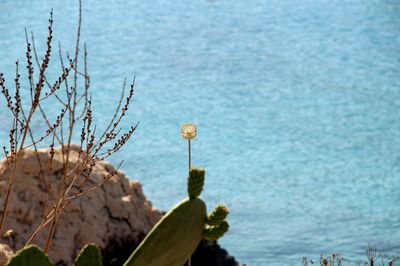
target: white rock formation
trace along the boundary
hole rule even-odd
[[[5,244],[0,244],[0,265],[4,265],[13,254],[13,252],[9,246]]]
[[[52,260],[59,265],[71,264],[73,258],[86,243],[97,243],[101,248],[105,246],[110,239],[131,236],[135,240],[141,235],[148,233],[161,216],[158,210],[153,209],[151,202],[146,199],[139,182],[130,180],[119,170],[116,175],[101,187],[75,200],[66,208],[59,221],[52,242],[49,254]],[[43,220],[43,216],[49,205],[48,194],[42,179],[37,157],[33,150],[25,150],[17,167],[11,202],[8,213],[6,225],[2,232],[11,229],[17,233],[13,239],[0,239],[2,243],[8,244],[12,241],[12,249],[16,250],[22,247],[38,226]],[[50,181],[54,190],[58,187],[63,166],[60,147],[58,148],[52,163],[52,171],[49,173],[49,155],[48,150],[40,150],[39,154],[45,178]],[[115,169],[110,163],[101,161],[96,164],[90,177],[89,187],[101,182],[108,173]],[[8,185],[9,173],[6,160],[1,160],[0,165],[0,180],[1,210]],[[33,243],[43,248],[48,234],[49,225],[37,237]],[[78,159],[78,147],[72,146],[69,168],[74,167]],[[0,252],[0,263],[2,257]]]

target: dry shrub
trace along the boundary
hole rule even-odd
[[[17,166],[25,149],[32,149],[36,152],[38,165],[41,170],[41,179],[47,191],[48,198],[45,208],[46,213],[41,223],[25,244],[31,243],[44,227],[50,226],[46,244],[44,250],[48,252],[54,232],[61,214],[71,201],[89,192],[97,189],[110,179],[116,173],[122,162],[118,166],[115,170],[111,170],[102,182],[89,186],[90,175],[96,163],[112,155],[124,146],[135,130],[138,124],[132,126],[124,133],[120,125],[130,106],[134,91],[134,79],[130,85],[128,93],[125,95],[126,80],[124,80],[121,96],[112,117],[104,131],[98,132],[93,116],[92,99],[90,92],[90,79],[87,68],[87,54],[86,45],[83,45],[83,56],[80,52],[81,48],[80,37],[82,17],[82,4],[79,0],[79,19],[74,52],[72,56],[68,53],[64,54],[59,43],[58,48],[58,57],[61,70],[59,74],[55,79],[51,79],[47,74],[52,57],[53,39],[53,14],[51,10],[48,28],[48,35],[43,59],[39,58],[33,34],[29,36],[25,30],[26,42],[26,70],[27,86],[30,92],[30,99],[21,99],[20,64],[17,60],[13,89],[9,88],[6,83],[4,74],[0,72],[0,88],[6,103],[6,107],[11,114],[12,125],[9,131],[9,145],[3,149],[6,158],[9,175],[8,186],[1,212],[0,233],[5,229],[9,204],[12,199],[11,195]],[[57,184],[43,173],[52,173],[52,162],[54,158],[56,145],[61,147],[63,167],[62,176]],[[72,142],[75,135],[80,136],[78,162],[74,167],[70,167],[70,151],[76,148]],[[39,146],[47,145],[49,152],[46,164],[38,155]],[[44,130],[32,130],[32,122],[40,118],[46,126]],[[51,112],[46,111],[46,105],[56,102],[59,106],[58,112],[52,108]]]

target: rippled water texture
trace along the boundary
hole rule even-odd
[[[300,264],[302,256],[318,258],[320,253],[342,252],[345,257],[357,259],[364,257],[364,247],[371,241],[385,254],[400,254],[400,178],[400,2],[396,0],[262,1],[199,0],[195,1],[124,1],[88,0],[84,2],[83,40],[88,44],[90,69],[97,122],[101,128],[113,110],[124,76],[130,78],[136,75],[137,87],[134,108],[127,119],[132,123],[141,122],[134,138],[113,161],[126,160],[122,168],[129,176],[142,181],[146,194],[158,208],[168,209],[185,196],[186,170],[186,143],[180,138],[179,127],[183,122],[192,121],[199,125],[198,138],[193,141],[193,164],[207,168],[207,182],[203,197],[212,205],[222,201],[231,208],[231,230],[221,242],[237,259],[252,265],[277,265]],[[12,80],[13,60],[24,59],[24,27],[35,32],[39,50],[43,51],[49,9],[54,6],[56,43],[59,39],[70,52],[77,21],[77,6],[74,1],[46,1],[2,0],[0,4],[0,69]],[[2,107],[0,117],[3,124],[10,117]],[[1,127],[2,142],[8,133]]]

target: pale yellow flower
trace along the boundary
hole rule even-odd
[[[197,135],[197,129],[196,125],[195,125],[191,123],[187,123],[187,124],[182,125],[181,129],[181,133],[182,137],[188,140],[194,139]]]

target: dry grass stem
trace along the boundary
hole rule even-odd
[[[28,99],[22,99],[20,79],[20,62],[16,62],[16,74],[14,80],[14,89],[10,90],[7,85],[4,74],[0,72],[0,89],[6,103],[6,107],[12,114],[12,123],[9,132],[9,147],[3,146],[9,176],[8,185],[1,213],[0,234],[7,228],[6,223],[7,214],[10,203],[17,166],[20,162],[21,154],[27,149],[34,149],[40,173],[40,179],[46,189],[48,198],[44,211],[43,219],[25,244],[30,244],[46,226],[50,226],[44,250],[48,252],[51,246],[51,241],[62,213],[72,201],[101,187],[116,174],[122,162],[104,178],[101,182],[93,184],[90,177],[97,162],[101,161],[119,151],[131,137],[139,124],[132,125],[126,132],[121,128],[121,124],[129,109],[134,93],[134,79],[130,85],[127,96],[125,96],[126,79],[124,79],[121,95],[113,115],[103,131],[99,132],[94,120],[92,104],[93,100],[90,93],[90,78],[87,65],[87,57],[88,53],[84,43],[83,48],[83,56],[80,55],[81,47],[82,4],[79,0],[79,13],[74,52],[72,56],[67,52],[64,58],[60,43],[58,46],[58,57],[61,70],[59,76],[53,80],[46,75],[52,56],[53,28],[53,12],[50,13],[46,46],[42,61],[39,57],[33,33],[29,37],[25,29],[26,45],[26,74],[30,98],[28,107],[23,104]],[[61,156],[62,165],[62,176],[58,182],[51,178],[53,173],[53,161],[56,156]],[[47,127],[41,132],[31,129],[32,120],[41,119]],[[45,145],[48,149],[48,155],[44,162],[39,155],[39,149]],[[48,112],[48,101],[59,104],[59,109],[56,113],[54,109]],[[71,162],[71,153],[74,149],[79,151],[77,161]],[[72,144],[77,132],[80,137],[77,145]],[[57,155],[56,149],[59,145],[60,149]]]

